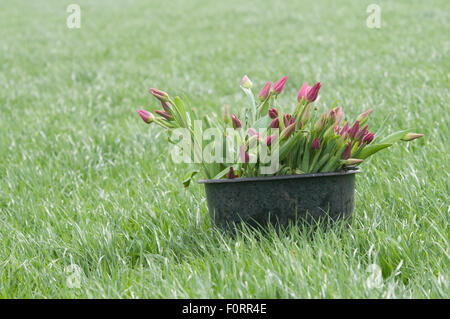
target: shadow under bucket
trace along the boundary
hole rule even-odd
[[[232,229],[242,221],[251,227],[261,227],[270,223],[275,226],[286,226],[290,223],[303,222],[313,223],[322,220],[329,220],[334,221],[351,217],[354,206],[354,193],[355,173],[360,173],[359,169],[335,172],[294,175],[210,180],[199,180],[200,184],[205,184],[205,189],[209,211],[214,224],[223,229]]]

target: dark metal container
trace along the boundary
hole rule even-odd
[[[198,182],[205,185],[206,196],[210,214],[215,225],[225,229],[235,228],[236,223],[243,222],[251,226],[260,227],[268,224],[286,226],[291,222],[301,221],[314,222],[323,219],[334,221],[341,218],[347,218],[351,216],[354,206],[354,192],[355,174],[360,170],[347,170],[337,172],[294,175],[210,180],[202,180]]]

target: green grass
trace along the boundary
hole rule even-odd
[[[249,297],[270,298],[387,298],[449,298],[449,164],[450,32],[450,3],[446,1],[257,1],[171,1],[161,6],[159,1],[24,1],[2,2],[0,26],[0,296],[4,298],[128,297],[145,298]],[[219,111],[225,102],[232,108],[242,107],[246,101],[238,86],[241,76],[247,73],[257,87],[286,75],[290,76],[281,100],[290,103],[303,81],[322,81],[320,106],[330,106],[336,100],[352,118],[372,106],[371,127],[378,128],[386,118],[388,132],[407,127],[425,134],[425,138],[380,153],[363,165],[363,173],[357,177],[355,217],[349,227],[300,231],[293,227],[277,235],[245,232],[234,238],[212,229],[201,184],[185,190],[181,183],[187,167],[173,164],[167,155],[169,145],[161,128],[144,125],[135,109],[157,106],[147,92],[150,85],[176,94],[186,93],[200,112]],[[66,5],[75,2],[82,6],[81,29],[66,28]],[[383,12],[381,29],[366,28],[367,5],[378,2]],[[67,279],[73,273],[64,270],[72,263],[80,266],[83,273],[80,288],[68,288]],[[380,287],[367,286],[372,263],[383,269]]]

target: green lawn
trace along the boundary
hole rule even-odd
[[[449,206],[450,46],[450,1],[438,1],[324,1],[208,1],[204,0],[162,1],[15,1],[2,1],[0,19],[0,296],[4,298],[130,297],[135,298],[248,298],[388,298],[450,298]],[[186,190],[181,183],[187,167],[173,164],[168,157],[168,142],[160,127],[145,125],[135,111],[140,107],[154,108],[157,102],[147,93],[150,86],[176,94],[186,94],[200,113],[219,111],[225,102],[235,109],[244,106],[247,100],[238,87],[243,74],[248,74],[257,88],[286,74],[289,78],[281,101],[291,103],[303,81],[322,81],[320,106],[331,106],[336,100],[352,118],[372,107],[371,128],[378,129],[386,118],[387,132],[407,127],[426,136],[412,143],[402,143],[380,153],[362,166],[364,173],[357,175],[355,216],[349,228],[338,225],[327,231],[291,228],[279,234],[243,232],[234,238],[211,227],[203,187],[196,184]],[[75,2],[81,5],[81,29],[67,29],[67,5]],[[366,28],[367,6],[375,2],[382,8],[380,29]],[[81,267],[80,288],[70,287],[77,273],[71,264]],[[382,270],[382,281],[374,280],[377,266]]]

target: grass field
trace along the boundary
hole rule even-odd
[[[0,18],[0,297],[9,298],[129,297],[134,298],[253,298],[450,298],[449,206],[450,44],[450,1],[415,1],[205,1],[126,1],[76,1],[81,7],[81,29],[68,29],[66,23],[68,1],[15,1],[1,3]],[[186,190],[181,183],[187,167],[173,164],[168,157],[168,142],[160,127],[144,125],[135,110],[157,106],[147,91],[150,86],[176,94],[186,94],[200,112],[219,112],[224,102],[237,109],[247,102],[238,85],[243,74],[248,74],[257,88],[286,74],[289,78],[281,101],[291,102],[303,81],[322,81],[320,106],[331,106],[336,99],[352,117],[372,107],[371,127],[378,128],[387,117],[387,132],[407,127],[426,136],[410,144],[401,144],[379,154],[363,165],[363,173],[357,177],[355,216],[349,228],[338,225],[327,231],[291,228],[277,235],[272,231],[266,234],[245,231],[234,238],[211,227],[203,187],[197,184]],[[367,28],[367,6],[373,2],[381,6],[381,29]],[[377,279],[377,269],[381,269],[382,277]]]

